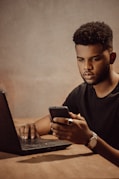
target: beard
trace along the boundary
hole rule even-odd
[[[90,85],[96,85],[101,83],[102,82],[103,82],[109,78],[110,70],[110,64],[108,64],[104,67],[106,68],[103,68],[100,72],[100,74],[99,72],[95,79],[91,81],[87,81],[83,76],[84,75],[81,75],[84,81],[85,82]]]

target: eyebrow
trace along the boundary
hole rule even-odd
[[[101,56],[103,54],[100,54],[96,55],[89,57],[89,59]],[[86,59],[83,57],[77,56],[77,58]]]

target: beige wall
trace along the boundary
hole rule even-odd
[[[114,28],[114,47],[119,55],[119,25],[118,21],[119,17],[119,0],[0,0],[0,87],[6,91],[12,113],[14,117],[33,117],[42,116],[46,114],[50,105],[56,105],[61,104],[67,94],[82,81],[81,80],[77,67],[74,46],[72,39],[72,35],[76,28],[77,28],[83,23],[97,20],[104,21]],[[116,61],[116,70],[118,70],[119,63]]]

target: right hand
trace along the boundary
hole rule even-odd
[[[18,135],[19,135],[21,139],[25,139],[25,140],[29,138],[34,139],[35,138],[39,138],[40,137],[36,129],[35,123],[29,123],[31,124],[26,124],[18,127],[17,129]]]

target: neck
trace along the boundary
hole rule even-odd
[[[119,81],[119,76],[116,72],[112,71],[111,71],[108,78],[104,81],[98,84],[93,86],[98,97],[104,97],[108,95],[117,85]]]

